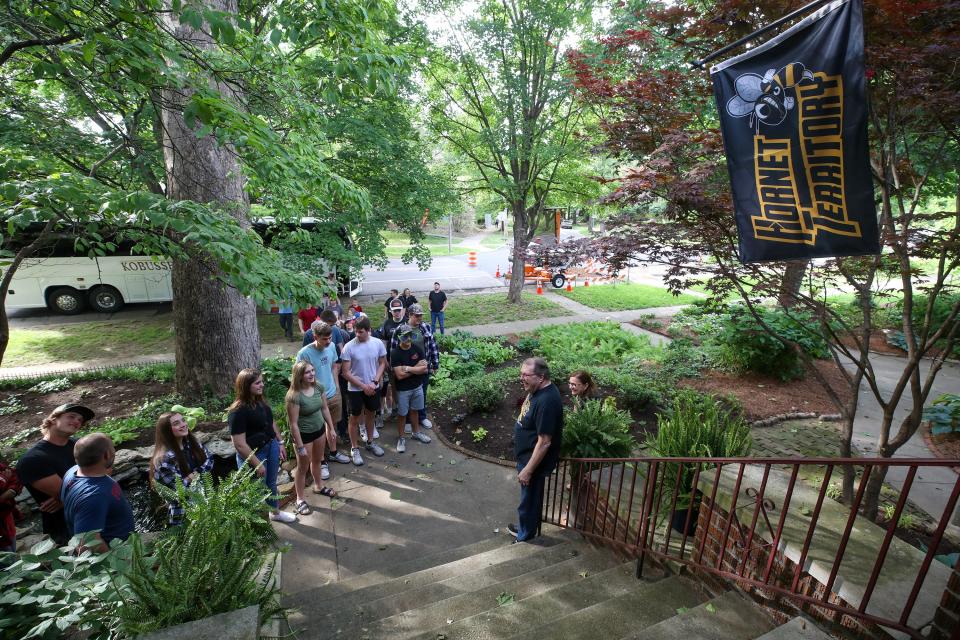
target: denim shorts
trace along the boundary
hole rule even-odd
[[[422,385],[410,390],[397,390],[397,414],[400,416],[406,416],[411,409],[417,411],[424,409],[425,405],[423,390]]]

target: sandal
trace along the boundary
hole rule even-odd
[[[297,501],[295,507],[296,512],[301,515],[308,515],[312,513],[312,510],[306,501]]]
[[[336,491],[330,487],[326,486],[318,490],[315,486],[312,490],[313,493],[333,498],[337,496]]]

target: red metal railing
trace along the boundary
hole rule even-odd
[[[796,605],[818,608],[921,637],[920,630],[929,623],[947,581],[938,582],[945,569],[930,570],[960,496],[960,476],[946,497],[926,552],[918,552],[909,567],[895,566],[897,587],[889,590],[891,581],[885,579],[882,598],[876,592],[901,516],[909,515],[908,498],[920,469],[960,466],[960,460],[861,458],[690,458],[565,459],[547,479],[542,521],[578,531],[585,536],[609,544],[638,559],[638,578],[646,555],[681,563],[736,582],[741,586],[788,599]],[[870,478],[894,469],[906,470],[900,492],[883,491],[887,505],[882,530],[876,530],[860,516]],[[855,493],[851,506],[827,502],[838,497],[844,467],[856,472]],[[875,543],[883,534],[872,563],[865,553],[873,554],[872,544],[857,544],[856,554],[850,554],[851,540],[861,543],[872,530]],[[936,590],[936,598],[924,598],[923,610],[910,620],[922,591]],[[825,505],[830,505],[829,525],[820,520]],[[816,547],[816,577],[813,573],[812,545]]]

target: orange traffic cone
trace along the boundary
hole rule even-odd
[[[567,292],[571,292],[572,290],[571,280],[569,280],[567,281],[566,290]]]
[[[585,279],[584,286],[584,287],[588,287],[590,286],[590,282],[589,279]]]
[[[497,265],[497,267],[495,277],[499,279],[501,276],[499,265]]]
[[[538,277],[537,281],[537,285],[536,294],[539,295],[543,295],[543,290],[541,281]]]

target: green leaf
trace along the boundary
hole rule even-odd
[[[717,611],[716,607],[711,603],[707,603],[705,607],[705,610],[710,613],[716,613]]]

